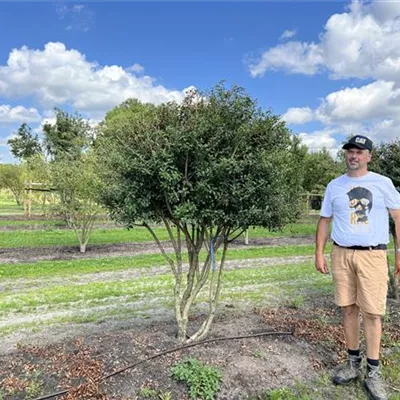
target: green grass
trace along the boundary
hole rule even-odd
[[[7,220],[4,219],[0,220],[0,226],[7,227],[19,227],[23,228],[29,226],[43,226],[44,228],[48,226],[52,227],[53,226],[64,226],[66,225],[64,221],[58,220],[50,220],[46,219],[30,220],[29,219],[23,220]]]
[[[91,307],[104,301],[112,304],[114,299],[123,297],[125,303],[141,300],[152,299],[163,297],[171,297],[172,293],[173,279],[172,274],[168,273],[151,277],[137,277],[131,280],[99,282],[90,282],[83,284],[74,284],[73,281],[65,285],[60,284],[48,287],[22,289],[18,292],[6,291],[0,293],[0,313],[4,315],[9,312],[29,314],[41,308],[48,310],[63,308],[80,308],[89,302]],[[286,298],[294,293],[298,294],[316,292],[321,293],[321,289],[328,290],[332,285],[330,277],[315,272],[312,264],[308,263],[283,265],[224,271],[223,299],[235,299],[237,294],[241,292],[241,298],[245,299],[248,294],[261,293],[264,297],[267,293],[272,299]]]
[[[70,276],[80,274],[94,273],[125,270],[132,268],[148,268],[158,266],[166,265],[166,261],[163,255],[159,254],[146,254],[142,255],[118,257],[113,257],[90,259],[81,259],[50,261],[40,261],[32,263],[6,264],[0,264],[0,283],[2,279],[29,278],[36,278],[64,276]],[[309,245],[301,246],[271,246],[258,248],[236,249],[228,249],[227,260],[239,260],[259,258],[297,256],[305,256],[314,254],[314,247]],[[204,251],[202,254],[202,260],[204,260]],[[186,256],[183,261],[188,261]]]
[[[168,275],[159,275],[155,278],[151,277],[137,278],[131,281],[95,282],[90,282],[86,284],[76,285],[61,285],[36,289],[23,290],[18,293],[13,294],[9,292],[0,293],[0,313],[15,312],[26,314],[32,313],[33,309],[44,306],[46,310],[59,309],[61,305],[68,308],[70,307],[74,308],[74,302],[78,309],[82,307],[83,303],[90,302],[91,306],[99,304],[105,299],[108,299],[112,305],[112,298],[124,297],[124,302],[136,301],[146,296],[157,294],[158,298],[162,294],[166,296],[170,294],[172,289],[172,277],[169,273]]]
[[[72,246],[77,245],[77,240],[74,231],[70,230],[47,229],[38,231],[21,230],[9,231],[0,231],[0,248],[30,247],[51,246]],[[90,236],[89,244],[98,244],[136,242],[153,241],[152,237],[146,228],[136,227],[130,230],[120,228],[98,229],[94,229]],[[250,244],[252,238],[269,237],[277,237],[291,235],[296,236],[311,235],[315,233],[315,225],[311,224],[291,224],[282,231],[273,232],[260,228],[251,229],[249,232]],[[168,240],[168,235],[165,229],[161,228],[154,228],[159,240]]]
[[[43,230],[54,227],[67,227],[66,222],[62,220],[42,219],[30,219],[20,220],[2,219],[0,222],[0,226],[7,227],[20,227],[20,230],[24,230],[27,226],[28,227],[34,226],[37,231]],[[108,220],[105,218],[100,218],[94,223],[97,224],[106,223],[112,225],[112,221]]]
[[[0,248],[30,247],[51,246],[77,246],[77,239],[74,231],[70,230],[64,230],[48,229],[50,230],[34,231],[0,231]],[[97,244],[118,243],[151,241],[152,237],[145,228],[138,227],[129,231],[121,228],[103,229],[94,229],[90,236],[89,244]],[[168,237],[166,230],[161,228],[154,228],[161,240],[166,240]]]
[[[2,205],[0,202],[0,215],[23,215],[24,213],[23,207],[22,205],[20,206],[16,204],[3,203]],[[31,213],[35,215],[40,215],[42,212],[42,207],[37,205],[32,205],[31,209]]]

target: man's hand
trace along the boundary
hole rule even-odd
[[[395,262],[395,268],[394,273],[395,279],[396,277],[398,282],[400,285],[400,253],[396,253]]]
[[[315,257],[315,266],[318,271],[324,274],[329,274],[329,272],[326,259],[324,255],[316,254]],[[400,262],[400,259],[399,260]]]
[[[394,243],[396,250],[394,275],[398,282],[400,283],[400,253],[397,252],[400,247],[400,209],[389,209],[389,212],[395,223],[396,242]]]
[[[324,274],[328,274],[329,272],[324,254],[324,249],[328,238],[329,230],[329,226],[331,221],[331,217],[320,217],[318,221],[317,228],[316,237],[315,260],[315,266],[317,270]]]

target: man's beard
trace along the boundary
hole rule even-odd
[[[362,168],[362,166],[359,162],[351,163],[348,161],[347,160],[346,165],[348,170],[357,170]]]

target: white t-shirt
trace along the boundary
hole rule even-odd
[[[391,179],[373,172],[369,172],[361,177],[352,178],[347,175],[343,175],[331,181],[327,186],[320,214],[323,217],[333,217],[332,231],[331,236],[333,241],[342,246],[372,246],[389,243],[389,226],[388,209],[400,209],[400,194],[395,188]]]

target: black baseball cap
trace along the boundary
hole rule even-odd
[[[351,137],[348,142],[343,145],[342,148],[343,149],[357,148],[363,150],[367,150],[372,151],[373,143],[368,137],[360,135],[354,135],[356,136]]]

